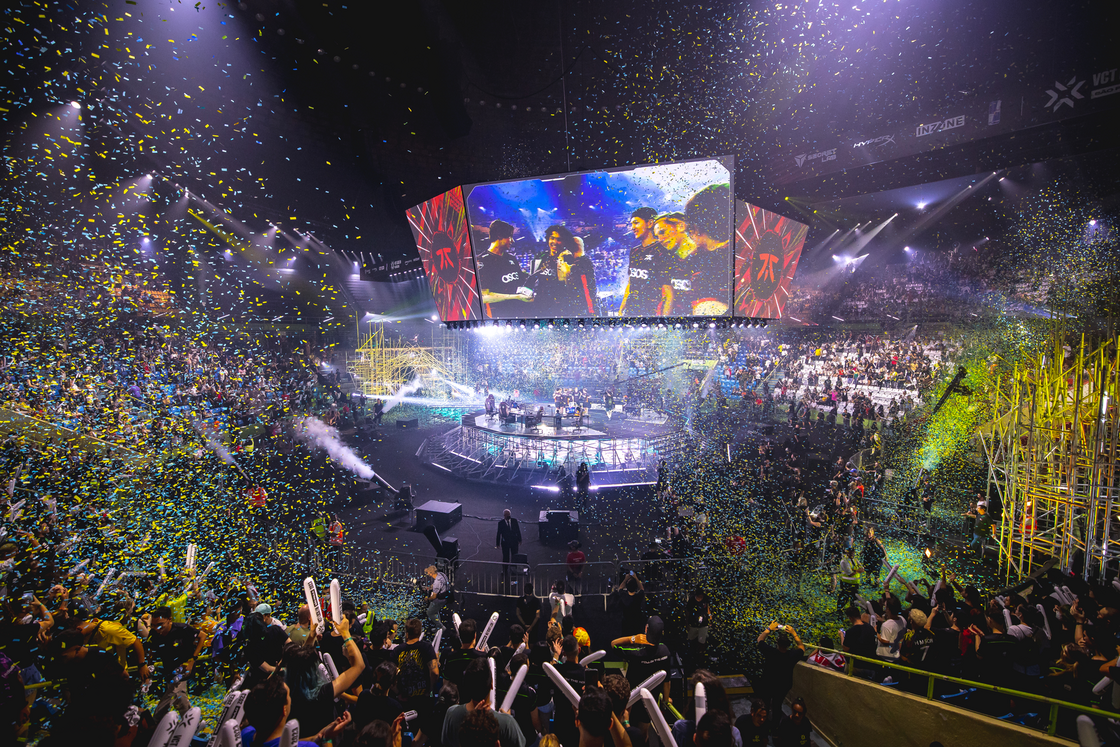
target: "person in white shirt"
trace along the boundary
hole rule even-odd
[[[437,626],[443,626],[440,617],[440,612],[446,603],[447,595],[450,585],[446,575],[438,571],[435,565],[425,568],[425,573],[433,580],[431,590],[427,599],[428,603],[426,615],[429,620]]]
[[[900,656],[900,647],[905,627],[899,617],[899,602],[893,597],[886,600],[884,618],[877,635],[878,643],[876,655],[885,659],[898,660]]]

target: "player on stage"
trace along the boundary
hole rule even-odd
[[[699,316],[719,316],[728,312],[730,296],[728,282],[731,271],[730,235],[731,227],[730,212],[731,198],[730,187],[726,184],[714,184],[701,189],[687,201],[685,209],[688,235],[696,245],[696,250],[690,256],[691,314]]]
[[[661,301],[661,289],[665,250],[658,241],[653,230],[657,211],[650,207],[641,207],[633,212],[630,221],[630,227],[638,243],[630,250],[628,265],[628,279],[619,312],[620,316],[641,317],[654,316]]]
[[[533,302],[533,296],[525,286],[525,275],[515,257],[509,254],[515,227],[505,221],[495,220],[489,225],[490,248],[476,259],[478,284],[481,290],[481,298],[487,318],[518,317],[527,316],[522,307],[518,307],[518,303]]]
[[[692,281],[691,256],[697,249],[696,243],[689,237],[687,219],[684,213],[674,212],[658,216],[654,224],[654,232],[665,251],[665,262],[662,276],[661,301],[657,311],[658,315],[666,316],[691,314],[691,301],[693,296]]]

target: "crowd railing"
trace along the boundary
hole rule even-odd
[[[974,709],[965,708],[955,700],[975,691],[984,691],[1004,695],[1014,699],[1041,704],[1048,709],[1045,732],[1049,736],[1055,736],[1057,732],[1059,711],[1063,709],[1104,719],[1120,720],[1120,714],[1104,710],[1093,706],[1068,702],[1033,693],[991,684],[933,672],[875,658],[865,657],[833,649],[815,647],[819,651],[841,655],[845,658],[844,674],[849,677],[867,679],[859,673],[870,669],[876,672],[892,671],[918,678],[926,678],[924,698],[931,701],[937,699],[943,703],[975,713]],[[938,699],[936,692],[938,681],[957,686],[958,693],[945,693]],[[1022,713],[1014,722],[1030,728],[1029,719],[1022,719]],[[857,669],[856,661],[870,665],[865,669]],[[1012,720],[1012,714],[998,717],[1002,720]],[[806,663],[802,666],[816,666]],[[906,679],[899,677],[900,682]],[[1041,717],[1041,712],[1035,715]]]

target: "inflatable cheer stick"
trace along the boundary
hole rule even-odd
[[[583,665],[587,665],[605,657],[607,653],[605,650],[598,650],[582,658],[579,662]]]
[[[571,685],[555,668],[552,664],[545,662],[543,667],[549,677],[557,687],[566,697],[574,708],[578,708],[580,697]]]
[[[663,745],[670,747],[678,747],[670,731],[665,718],[649,690],[642,688],[640,691],[640,695],[649,714],[654,727]]]
[[[631,708],[637,701],[641,699],[641,691],[644,689],[650,689],[655,688],[663,682],[667,675],[666,670],[660,670],[652,675],[632,690],[628,701],[627,708]]]
[[[168,744],[179,721],[179,714],[173,710],[169,710],[161,719],[157,725],[154,733],[149,742],[149,747],[167,747]]]
[[[524,663],[519,669],[512,681],[511,685],[502,702],[500,710],[506,712],[510,711],[514,703],[520,688],[524,681],[528,671],[528,666]]]
[[[248,691],[231,690],[223,701],[223,706],[218,723],[222,725],[220,729],[212,734],[206,747],[235,747],[235,741],[222,742],[224,733],[229,723],[233,723],[239,740],[240,732],[239,727],[245,700],[248,695]]]
[[[340,623],[342,618],[341,603],[341,589],[339,579],[332,579],[330,586],[330,596],[331,612],[332,618],[335,623]]]
[[[319,598],[314,580],[310,577],[306,577],[304,581],[303,586],[305,598],[313,622],[320,637],[325,631],[325,623]]]
[[[481,634],[476,645],[476,649],[480,651],[487,651],[487,642],[497,622],[499,616],[499,612],[494,612],[490,617]]]
[[[698,682],[695,687],[694,691],[695,719],[695,723],[699,723],[706,712],[706,691],[703,682]]]

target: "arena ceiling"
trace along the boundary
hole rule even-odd
[[[9,182],[7,225],[54,225],[60,234],[89,227],[92,194],[153,175],[150,194],[171,207],[185,190],[259,235],[273,222],[330,250],[404,257],[414,252],[403,209],[459,183],[731,153],[737,157],[736,194],[749,201],[811,220],[810,244],[834,230],[900,213],[895,226],[947,232],[947,245],[1000,231],[1007,224],[999,178],[1024,173],[1036,179],[1063,177],[1090,200],[1108,202],[1115,195],[1118,55],[1098,2],[966,1],[663,3],[582,0],[362,3],[250,0],[239,3],[103,2],[16,3],[5,9],[6,80],[0,86]],[[81,168],[53,175],[29,133],[72,100],[81,106],[81,123],[54,135],[59,155],[81,161]],[[976,192],[933,225],[917,207],[919,195],[971,184]],[[383,303],[374,287],[358,306],[368,311],[403,302],[396,296]],[[94,210],[98,230],[111,227],[119,212]],[[342,279],[347,269],[322,259],[310,263]]]

